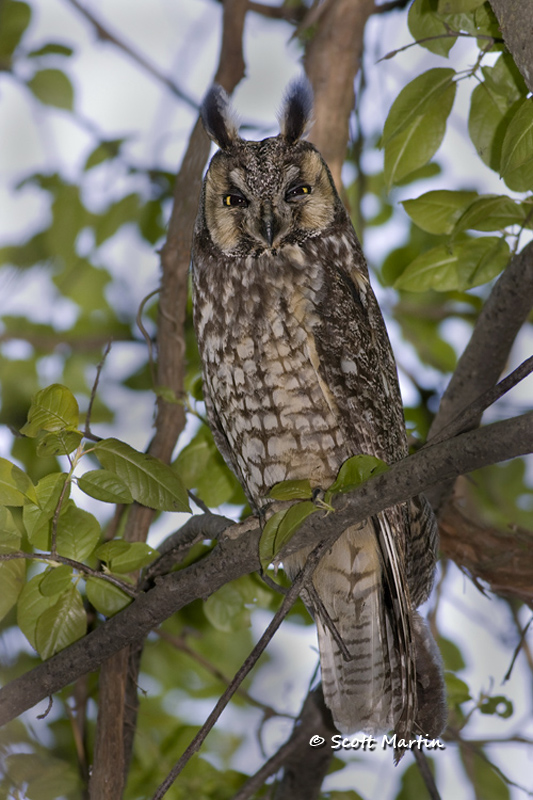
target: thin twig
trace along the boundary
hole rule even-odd
[[[77,0],[66,0],[73,6],[87,19],[94,28],[99,38],[113,44],[120,50],[129,56],[136,64],[140,66],[153,77],[168,88],[173,94],[183,101],[194,110],[198,110],[198,104],[175,83],[142,55],[134,50],[134,48],[123,40],[111,33],[109,29],[96,19],[96,17]]]
[[[521,634],[519,641],[515,649],[509,668],[502,681],[502,684],[504,684],[510,679],[515,662],[522,647],[525,641],[526,636],[529,628],[533,620],[533,616],[530,618]]]
[[[295,751],[299,744],[298,738],[291,737],[282,745],[272,757],[267,760],[255,774],[251,776],[231,800],[250,800],[255,794],[264,784],[268,778],[278,772],[285,763],[290,755]]]
[[[431,800],[442,800],[436,785],[425,754],[421,749],[415,747],[413,750],[414,756],[422,778],[423,779]]]
[[[94,436],[90,429],[90,423],[93,406],[96,396],[100,378],[103,367],[112,345],[112,340],[110,339],[107,343],[100,361],[96,369],[96,376],[92,388],[88,407],[86,415],[86,419],[84,433],[84,437],[93,440],[100,440],[100,437]]]
[[[306,590],[309,595],[312,599],[312,605],[317,611],[321,621],[328,629],[336,643],[345,661],[351,661],[352,657],[347,647],[317,592],[312,583]]]
[[[72,567],[72,568],[89,576],[104,580],[114,585],[123,591],[133,599],[137,597],[137,592],[131,585],[126,582],[119,579],[114,576],[103,573],[75,560],[62,556],[52,552],[49,553],[37,552],[30,553],[22,551],[0,554],[0,563],[6,561],[21,559],[55,562]]]
[[[492,44],[503,43],[503,39],[488,35],[474,34],[452,30],[450,29],[448,32],[432,36],[424,37],[395,50],[391,51],[377,61],[376,63],[393,58],[398,54],[417,45],[430,41],[449,38],[455,38],[460,37],[474,39],[482,39],[487,40]]]
[[[57,559],[57,530],[59,517],[66,494],[70,483],[71,478],[69,475],[64,482],[56,508],[53,516],[51,530],[51,555],[53,559]]]
[[[478,424],[479,418],[484,411],[533,372],[533,355],[523,362],[505,378],[477,398],[452,419],[445,427],[440,429],[435,436],[429,438],[424,447],[434,445],[459,434]]]
[[[153,388],[157,386],[155,362],[153,352],[153,342],[151,337],[145,327],[142,321],[142,316],[146,303],[154,296],[160,292],[160,288],[158,287],[145,296],[142,300],[139,306],[136,317],[136,323],[146,343],[148,350],[148,359],[152,383]]]
[[[304,568],[300,572],[287,594],[284,598],[280,607],[258,642],[235,676],[231,683],[222,695],[204,724],[156,792],[152,800],[159,800],[163,797],[190,759],[200,748],[211,730],[214,726],[233,695],[244,679],[255,665],[271,640],[275,632],[296,601],[305,582],[311,576],[326,548],[325,543],[320,543],[312,552],[308,558]]]
[[[231,683],[231,679],[227,676],[213,664],[188,644],[184,637],[174,635],[162,629],[155,631],[160,638],[168,642],[174,647],[192,658],[196,663],[200,665],[215,678],[228,687]],[[256,700],[245,690],[240,686],[236,692],[245,699],[252,705],[262,710],[267,718],[275,717],[275,716],[292,718],[294,716],[278,712],[270,706]]]

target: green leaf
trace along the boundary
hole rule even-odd
[[[484,714],[489,715],[496,715],[502,718],[509,718],[513,713],[513,703],[506,697],[502,695],[498,695],[485,699],[479,706],[479,711]]]
[[[504,51],[492,67],[484,66],[482,72],[486,83],[492,91],[500,95],[505,98],[509,107],[529,93],[523,77],[517,67],[510,53]]]
[[[56,567],[49,567],[45,572],[40,583],[39,588],[42,595],[47,597],[60,594],[68,588],[71,581],[73,572],[72,567],[65,565],[60,565]]]
[[[44,596],[40,590],[40,584],[43,578],[43,574],[38,574],[25,584],[20,594],[17,606],[17,621],[21,630],[28,640],[31,645],[36,649],[35,632],[37,621],[43,612],[54,605],[57,600],[57,596]]]
[[[64,485],[68,477],[65,473],[50,473],[39,481],[36,488],[37,505],[28,505],[23,508],[23,521],[29,540],[33,546],[45,550],[50,547],[50,522],[55,514]],[[68,499],[69,492],[65,491],[65,500]]]
[[[153,562],[158,552],[145,543],[139,542],[126,542],[122,540],[114,540],[101,545],[96,551],[96,556],[106,563],[111,572],[123,574],[135,571]]]
[[[4,0],[0,5],[0,62],[5,64],[7,69],[11,61],[11,56],[18,45],[31,19],[31,8],[27,3],[14,0]]]
[[[492,68],[484,67],[482,71],[486,79],[472,91],[468,125],[470,136],[481,159],[493,170],[499,171],[501,158],[502,146],[509,122],[519,106],[526,89],[522,79],[511,59],[503,54]]]
[[[98,248],[105,241],[114,235],[123,225],[128,223],[137,222],[140,211],[140,197],[136,194],[129,194],[110,206],[99,218],[94,228],[95,236],[95,243]]]
[[[54,384],[36,393],[28,412],[28,421],[21,430],[23,434],[33,438],[42,430],[52,432],[77,429],[79,421],[79,408],[76,399],[67,387],[58,384]]]
[[[397,289],[419,292],[431,289],[438,291],[466,290],[487,282],[499,274],[508,262],[510,255],[509,248],[505,240],[498,237],[484,237],[455,243],[453,246],[440,245],[424,253],[411,262],[394,284]]]
[[[77,507],[71,499],[63,507],[58,519],[56,542],[57,551],[60,556],[82,562],[90,556],[100,540],[101,532],[100,524],[92,514]]]
[[[82,440],[83,436],[79,431],[63,431],[48,433],[41,438],[38,442],[36,452],[41,457],[48,457],[58,455],[68,455],[78,448]]]
[[[39,57],[49,55],[60,55],[68,57],[74,53],[72,48],[62,44],[51,42],[35,50],[30,51],[27,55],[29,57]]]
[[[455,350],[448,342],[444,341],[440,333],[440,326],[437,320],[424,318],[415,313],[408,314],[404,313],[397,313],[396,315],[402,327],[402,332],[405,339],[413,344],[420,359],[425,363],[443,372],[453,372],[457,362],[457,358]],[[427,431],[424,431],[423,438],[426,438]],[[424,411],[420,409],[424,419]],[[419,423],[422,418],[418,417]]]
[[[19,550],[21,545],[21,534],[17,526],[10,510],[4,506],[0,505],[0,553],[6,553]]]
[[[516,191],[527,191],[533,188],[533,99],[527,98],[520,103],[516,112],[511,119],[503,140],[501,158],[500,172],[509,187]]]
[[[84,166],[84,170],[89,170],[107,160],[115,158],[119,153],[121,147],[125,140],[123,137],[119,139],[105,140],[99,143],[97,147],[91,152],[87,158]]]
[[[458,191],[439,190],[428,192],[414,199],[401,202],[407,213],[417,226],[423,230],[436,235],[451,234],[455,224],[465,210],[478,195],[473,191]]]
[[[69,79],[65,73],[56,69],[47,69],[36,72],[34,76],[26,83],[37,99],[44,104],[53,106],[62,109],[73,110],[74,94],[73,88]]]
[[[506,195],[486,195],[480,197],[468,206],[456,222],[453,232],[455,236],[464,230],[471,229],[481,231],[489,231],[500,230],[513,225],[522,224],[527,216],[523,205],[516,203]]]
[[[483,798],[483,800],[510,800],[510,793],[508,787],[502,778],[487,759],[475,751],[468,754],[468,760],[466,764],[467,771],[474,788],[476,797]]]
[[[320,510],[313,501],[302,501],[295,504],[288,509],[274,514],[267,522],[262,533],[259,546],[261,564],[264,571],[306,519],[312,514]]]
[[[431,106],[427,113],[416,117],[409,126],[404,128],[385,145],[384,172],[387,187],[397,184],[407,176],[419,169],[429,162],[440,146],[446,130],[446,123],[454,101],[456,86],[453,82],[440,97],[440,102]]]
[[[419,117],[429,115],[449,94],[456,72],[450,68],[434,68],[423,73],[404,87],[391,106],[383,131],[383,146],[387,145],[392,139],[411,126]]]
[[[415,40],[419,42],[421,46],[438,55],[447,56],[457,39],[448,35],[448,29],[443,20],[436,12],[437,8],[437,0],[416,0],[409,9],[408,18],[408,26],[411,34]],[[427,38],[440,36],[444,37],[425,41],[419,41]]]
[[[486,0],[439,0],[438,5],[438,14],[452,14],[470,12],[481,6]]]
[[[454,672],[461,670],[466,666],[461,652],[458,646],[453,642],[445,637],[439,636],[437,641],[440,652],[444,663],[445,669]]]
[[[7,506],[23,506],[28,502],[33,503],[37,503],[37,497],[34,486],[30,478],[18,467],[11,462],[3,458],[0,458],[0,504]]]
[[[338,493],[343,493],[351,491],[359,486],[370,478],[383,473],[389,469],[388,465],[382,460],[374,456],[364,454],[360,454],[347,459],[342,465],[334,482],[328,489],[327,496]]]
[[[422,798],[425,800],[429,797],[425,782],[417,765],[413,763],[405,769],[401,776],[400,791],[396,796],[395,800],[418,800]],[[434,761],[426,756],[427,761],[432,773],[434,774]]]
[[[133,502],[133,497],[127,485],[113,472],[103,469],[87,472],[78,478],[78,485],[80,489],[90,496],[101,501],[111,503],[123,503],[128,504]]]
[[[86,582],[86,593],[89,601],[97,611],[107,617],[111,617],[120,611],[132,602],[132,598],[117,586],[102,578],[90,577]]]
[[[225,463],[216,447],[210,430],[206,425],[202,425],[191,441],[179,453],[173,467],[179,475],[187,489],[196,490],[200,498],[210,507],[216,507],[227,501],[241,505],[246,502],[240,485]]]
[[[0,562],[0,619],[1,621],[16,603],[24,584],[26,569],[26,561],[22,559],[14,559],[10,561]],[[15,552],[20,549],[21,535],[16,526],[11,513],[7,508],[0,506],[0,553],[5,554]]]
[[[230,584],[226,584],[208,598],[203,605],[205,615],[214,628],[223,632],[233,632],[250,626],[250,612],[245,606],[243,598],[240,592]]]
[[[81,596],[76,587],[72,585],[69,589],[62,593],[57,601],[40,615],[37,621],[35,631],[35,640],[36,648],[43,660],[47,659],[58,652],[84,636],[87,628],[87,619]]]
[[[6,770],[11,785],[24,786],[23,797],[27,800],[57,800],[57,798],[79,798],[82,794],[81,779],[72,763],[52,757],[49,751],[43,752],[15,752],[6,756]],[[9,797],[21,797],[17,790],[15,794],[9,793]]]
[[[446,671],[444,675],[446,688],[446,693],[449,706],[453,708],[454,705],[459,705],[467,701],[472,699],[470,694],[468,685],[454,674],[454,673]]]
[[[289,500],[312,499],[312,491],[310,483],[308,479],[303,480],[289,480],[280,482],[274,485],[268,493],[268,497],[278,500]]]
[[[264,527],[260,538],[259,547],[259,552],[262,570],[266,570],[275,557],[276,553],[275,543],[280,523],[287,512],[287,508],[274,513],[267,521]]]
[[[137,502],[150,508],[167,511],[190,511],[186,490],[174,470],[169,466],[147,454],[138,452],[125,443],[113,438],[100,441],[93,449],[103,467],[117,474],[128,487],[133,497]]]

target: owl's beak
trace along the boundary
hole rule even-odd
[[[262,238],[267,242],[269,246],[272,246],[274,240],[281,228],[280,220],[277,217],[273,212],[271,205],[268,203],[263,207],[260,220],[259,231]]]

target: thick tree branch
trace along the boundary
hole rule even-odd
[[[364,30],[367,19],[375,10],[374,0],[335,0],[318,7],[320,22],[306,49],[305,68],[313,87],[315,97],[314,108],[315,123],[311,132],[310,139],[321,152],[331,171],[337,188],[341,189],[341,171],[345,160],[349,133],[349,118],[354,108],[354,82],[362,58]]]
[[[533,3],[529,0],[490,0],[490,3],[499,23],[505,43],[524,79],[529,90],[533,92],[533,49],[531,45],[533,32]]]
[[[168,463],[185,424],[184,393],[185,359],[185,336],[191,240],[198,205],[204,167],[209,156],[210,144],[199,119],[193,130],[174,188],[174,200],[166,242],[161,251],[162,276],[159,303],[157,380],[159,389],[165,389],[158,397],[155,433],[149,448],[150,454]],[[122,789],[116,776],[118,763],[124,767],[122,773],[125,779],[133,743],[137,709],[137,695],[136,686],[142,648],[138,645],[126,659],[119,651],[102,667],[100,682],[102,693],[98,716],[96,755],[90,784],[91,800],[114,800],[121,797]],[[225,0],[221,50],[216,80],[231,92],[244,74],[244,61],[242,53],[242,40],[247,0]],[[129,512],[124,539],[133,542],[145,541],[155,511],[135,504]],[[106,31],[104,36],[126,52],[154,74],[154,70],[127,46]],[[102,32],[94,18],[75,0],[68,0],[74,5]],[[124,730],[124,737],[108,737],[110,727]],[[130,699],[126,708],[123,701],[124,690]],[[170,392],[172,400],[165,399]],[[167,82],[159,73],[159,79]]]
[[[52,658],[11,683],[0,691],[0,724],[4,724],[85,673],[95,669],[114,653],[133,642],[142,641],[150,631],[178,610],[198,598],[206,598],[223,585],[243,575],[259,569],[258,546],[260,533],[257,521],[253,519],[231,527],[209,556],[183,570],[155,580],[157,585],[95,631]],[[335,514],[318,513],[310,517],[287,546],[286,555],[328,537],[336,538],[347,527],[443,482],[486,465],[533,452],[533,411],[513,419],[495,423],[423,450],[392,466],[388,471],[364,484],[352,493],[337,498]]]
[[[504,368],[517,335],[533,308],[533,241],[518,254],[513,257],[495,285],[480,314],[470,340],[461,357],[442,399],[428,436],[428,441],[437,440],[446,427],[481,396],[495,386]],[[452,485],[448,483],[435,488],[427,495],[434,509],[439,509],[452,490]],[[480,423],[482,413],[478,418],[470,421],[471,428]]]
[[[473,401],[496,384],[504,368],[512,346],[520,329],[528,317],[533,307],[533,241],[518,254],[514,256],[494,287],[480,314],[471,338],[461,357],[443,397],[438,411],[430,430],[428,439],[434,437]]]
[[[496,529],[482,524],[473,517],[471,510],[465,507],[462,491],[465,486],[465,480],[458,480],[453,495],[447,500],[439,516],[440,544],[442,554],[451,559],[463,570],[467,572],[477,587],[484,589],[484,584],[488,584],[490,590],[504,597],[518,599],[533,608],[533,531],[513,526],[506,529]]]

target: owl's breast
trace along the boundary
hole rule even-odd
[[[208,394],[217,425],[221,426],[250,495],[258,504],[273,485],[283,480],[309,478],[314,485],[326,487],[334,480],[340,465],[347,457],[339,424],[339,415],[334,398],[320,375],[314,333],[320,323],[317,307],[324,277],[319,266],[303,268],[302,259],[293,255],[298,248],[293,247],[289,254],[293,257],[268,257],[235,260],[225,272],[225,279],[218,292],[206,291],[199,280],[196,289],[196,325],[204,371],[204,390]]]

